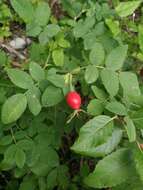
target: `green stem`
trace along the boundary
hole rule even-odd
[[[110,121],[111,121],[118,118],[117,114],[116,116],[112,117]]]
[[[138,147],[141,152],[142,154],[143,152],[143,151],[140,146],[140,144],[137,140],[136,142]]]
[[[77,115],[78,111],[79,110],[75,110],[69,117],[68,122],[67,120],[66,124],[69,124],[76,115]]]
[[[100,69],[104,69],[106,67],[100,66],[96,65],[98,66],[95,66],[95,67]],[[86,69],[89,65],[85,66],[79,68],[82,70],[83,69]]]
[[[74,91],[74,88],[72,84],[72,74],[69,74],[69,79],[70,91]]]
[[[50,51],[49,54],[46,60],[45,64],[43,68],[46,69],[48,65],[49,60],[51,55]]]
[[[17,144],[13,131],[12,127],[10,130],[11,132],[12,138],[15,144]]]
[[[11,88],[15,88],[16,87],[12,85],[4,84],[0,83],[0,86],[3,87]]]
[[[95,66],[100,69],[104,69],[106,67],[100,66]]]

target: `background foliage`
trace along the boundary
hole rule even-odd
[[[0,55],[0,110],[1,114],[0,123],[0,189],[11,190],[81,190],[103,189],[122,190],[142,190],[143,184],[143,107],[143,35],[142,0],[125,1],[93,0],[67,0],[55,1],[33,0],[0,0],[0,44],[1,48]],[[82,96],[82,112],[69,123],[67,121],[72,111],[66,103],[65,98],[70,89],[71,82],[75,89]],[[30,39],[30,43],[21,50],[13,50],[6,45],[17,36]]]

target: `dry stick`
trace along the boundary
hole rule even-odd
[[[58,3],[58,0],[52,0],[51,3],[51,7],[53,7],[55,3]]]
[[[14,62],[12,62],[12,65],[15,67],[21,68],[23,66],[21,64]]]
[[[14,54],[19,58],[23,60],[27,59],[26,58],[25,56],[17,51],[11,47],[7,45],[3,44],[0,44],[1,47],[6,49],[9,53],[13,53]]]
[[[142,154],[143,152],[141,146],[140,148],[140,144],[137,140],[136,142],[138,147],[141,152]]]

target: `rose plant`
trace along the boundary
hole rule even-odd
[[[0,125],[0,177],[2,180],[1,188],[8,190],[52,190],[56,189],[61,190],[90,190],[94,189],[131,190],[143,190],[143,84],[142,75],[143,49],[143,35],[142,0],[127,1],[89,0],[74,0],[70,1],[66,0],[57,1],[31,0],[12,0],[8,3],[3,1],[9,8],[13,17],[22,31],[22,35],[31,39],[31,44],[24,50],[20,52],[25,55],[24,60],[13,56],[4,49],[0,50],[0,110],[1,114]],[[10,35],[14,35],[13,30]]]

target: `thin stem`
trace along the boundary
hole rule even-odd
[[[19,58],[22,60],[26,60],[26,57],[21,53],[20,53],[14,49],[12,47],[5,44],[0,44],[0,48],[1,46],[2,48],[7,50],[10,54],[14,54]]]
[[[14,88],[16,87],[12,85],[4,84],[0,83],[1,88],[2,87]]]
[[[100,66],[96,65],[98,66],[95,66],[95,67],[100,69],[104,69],[106,67]],[[83,69],[86,69],[89,65],[85,66],[79,68],[82,70]]]
[[[12,127],[10,130],[11,132],[12,138],[15,144],[17,144],[13,131]]]
[[[81,109],[77,110],[80,112],[82,112],[86,114],[88,114],[85,110]]]
[[[138,108],[140,108],[142,107],[134,103],[129,103],[132,105]],[[130,110],[130,109],[129,108],[129,110]]]
[[[136,141],[138,147],[141,152],[142,154],[143,152],[138,141]]]
[[[57,111],[56,107],[55,105],[54,116],[54,121],[56,127],[56,123]]]
[[[25,131],[20,127],[18,126],[16,122],[16,127],[18,130]],[[25,138],[26,138],[31,140],[32,138],[26,134],[25,136],[24,134]]]
[[[68,74],[70,72],[62,70],[61,72],[60,70],[56,72],[58,73],[56,74]]]
[[[100,66],[96,66],[97,68],[104,69],[106,67]]]
[[[117,114],[116,116],[112,117],[110,120],[110,121],[114,121],[113,120],[118,118]]]
[[[75,110],[69,117],[68,121],[65,123],[69,124],[76,115],[77,115],[78,111],[79,110]]]
[[[69,79],[70,91],[74,91],[74,88],[72,84],[72,74],[69,74]]]
[[[80,16],[83,16],[81,15],[87,11],[87,9],[83,9],[78,15],[74,17],[74,19],[76,22],[79,17],[80,19]]]
[[[45,69],[48,65],[49,60],[51,55],[50,51],[49,54],[46,60],[45,64],[43,68]]]

